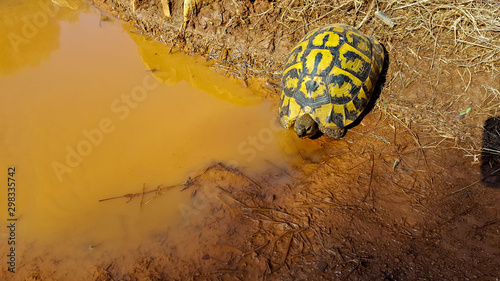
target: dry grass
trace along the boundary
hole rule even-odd
[[[458,94],[445,94],[446,98],[440,98],[438,94],[434,99],[429,101],[425,100],[420,103],[412,103],[403,97],[382,97],[377,105],[378,109],[383,111],[389,116],[404,123],[410,124],[421,129],[426,135],[434,137],[435,141],[426,145],[424,148],[434,148],[438,146],[446,144],[447,148],[451,142],[452,147],[463,151],[465,156],[469,156],[474,158],[473,162],[477,162],[482,148],[482,125],[487,118],[500,115],[500,94],[499,90],[488,85],[483,85],[481,89],[483,99],[478,103],[470,107],[469,96],[465,91]]]
[[[412,44],[420,51],[424,49],[432,49],[433,55],[432,69],[436,60],[445,63],[450,63],[465,67],[473,67],[480,66],[498,74],[500,63],[500,5],[496,0],[477,1],[473,0],[465,1],[430,1],[421,0],[399,1],[394,0],[372,1],[349,0],[345,1],[314,0],[308,1],[285,0],[278,2],[273,10],[279,12],[272,17],[278,24],[276,28],[284,30],[281,40],[301,30],[305,32],[319,25],[335,22],[344,22],[360,28],[367,22],[373,22],[368,27],[386,42],[389,46],[403,42]],[[396,25],[393,29],[386,26],[374,16],[376,11],[381,11],[394,21]],[[267,16],[273,13],[269,10],[258,15],[257,20],[253,27]]]
[[[451,3],[447,1],[387,1],[384,11],[393,16],[399,28],[387,34],[394,35],[391,39],[399,41],[408,37],[413,38],[412,42],[418,43],[419,47],[432,46],[433,50],[433,67],[436,60],[446,63],[453,63],[465,67],[474,67],[480,65],[498,73],[500,48],[500,17],[500,4],[496,1],[455,1]],[[441,54],[438,58],[435,54]]]
[[[454,147],[464,151],[466,156],[474,156],[476,162],[481,150],[482,123],[489,117],[497,115],[500,108],[499,84],[498,80],[500,61],[500,4],[495,1],[456,1],[452,4],[448,1],[379,1],[379,8],[397,24],[393,29],[386,27],[377,33],[386,47],[392,59],[384,92],[377,107],[393,118],[405,120],[420,128],[430,136],[436,137],[437,141],[427,145],[434,148],[436,145],[453,143]],[[408,91],[421,92],[417,97],[407,95]],[[490,73],[478,78],[480,73]]]

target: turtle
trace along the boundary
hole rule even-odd
[[[345,127],[352,124],[366,108],[371,97],[384,63],[384,50],[382,46],[375,38],[366,36],[352,26],[340,24],[329,24],[310,31],[291,51],[285,64],[282,77],[279,109],[280,123],[286,129],[293,127],[297,136],[302,138],[307,137],[312,138],[319,135],[319,131],[328,136],[337,139],[343,138],[346,131]]]

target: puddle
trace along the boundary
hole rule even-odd
[[[182,219],[178,206],[190,200],[190,194],[176,191],[169,192],[141,207],[137,202],[125,204],[126,200],[113,200],[99,203],[100,199],[140,192],[144,186],[149,190],[161,185],[166,186],[185,182],[188,177],[198,174],[213,162],[222,162],[240,167],[249,174],[263,173],[273,165],[287,169],[294,160],[299,141],[278,126],[276,107],[235,82],[214,73],[202,61],[180,54],[167,54],[168,47],[150,41],[146,38],[128,31],[117,21],[104,21],[99,12],[76,1],[56,1],[60,6],[48,2],[28,1],[3,1],[1,14],[10,39],[0,41],[2,49],[0,68],[0,102],[1,166],[6,177],[8,167],[16,167],[16,180],[17,254],[21,265],[24,257],[50,249],[50,253],[61,258],[93,258],[97,250],[134,249],[153,231],[166,228]],[[1,249],[5,249],[8,235],[3,227]],[[6,212],[2,211],[0,219],[6,223]],[[6,200],[2,199],[2,206],[7,206]]]

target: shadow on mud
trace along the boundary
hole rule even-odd
[[[488,187],[500,189],[500,117],[493,117],[486,120],[484,127],[483,138],[483,142],[481,156],[481,180],[484,185]]]

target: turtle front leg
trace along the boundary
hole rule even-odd
[[[345,135],[346,131],[346,129],[344,128],[337,128],[339,127],[333,128],[328,128],[322,125],[320,125],[319,128],[322,133],[332,138],[339,139],[340,139]]]

